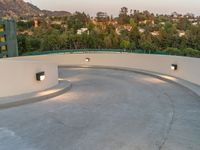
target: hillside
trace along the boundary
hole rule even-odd
[[[39,16],[45,16],[43,15],[50,16],[63,16],[68,15],[71,13],[64,11],[58,11],[56,12],[52,11],[42,10],[30,3],[26,2],[25,2],[22,0],[0,0],[0,16],[3,17],[12,17],[17,18],[22,17]]]

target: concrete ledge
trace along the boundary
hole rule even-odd
[[[50,62],[41,61],[27,60],[17,60],[3,59],[1,60],[0,61],[0,76],[1,74],[0,83],[1,83],[0,90],[0,97],[10,97],[23,94],[36,92],[38,91],[42,91],[57,85],[58,83],[58,65]],[[37,72],[45,72],[45,76],[48,77],[42,82],[38,82],[35,78]]]
[[[87,53],[85,54],[57,54],[51,55],[33,56],[14,58],[14,60],[40,60],[51,62],[57,64],[58,66],[63,65],[80,65],[97,66],[120,67],[131,68],[135,68],[149,71],[167,75],[182,79],[191,82],[200,86],[200,69],[197,68],[200,64],[200,59],[198,58],[194,58],[175,56],[154,55],[144,54],[121,53]],[[172,71],[171,68],[172,63],[173,64],[177,64],[178,65],[178,69],[176,71]],[[90,58],[90,62],[86,61],[86,58]]]
[[[192,83],[188,81],[174,77],[153,72],[137,69],[132,68],[118,67],[99,66],[92,66],[76,65],[75,66],[69,65],[65,65],[63,66],[59,66],[59,68],[89,68],[104,69],[108,69],[117,70],[128,71],[137,73],[150,76],[160,79],[165,81],[170,82],[177,84],[186,88],[195,94],[200,97],[200,86]]]
[[[51,98],[55,97],[64,93],[71,89],[72,85],[69,81],[62,80],[64,81],[60,81],[59,84],[53,87],[46,90],[40,92],[36,92],[20,95],[9,97],[0,97],[0,109],[5,109],[18,106],[24,105],[32,103],[37,102]]]

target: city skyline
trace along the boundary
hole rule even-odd
[[[154,13],[163,14],[169,14],[175,11],[179,13],[185,14],[188,13],[192,13],[196,15],[200,15],[200,11],[198,7],[200,5],[200,1],[196,0],[175,0],[177,1],[171,0],[166,1],[156,0],[147,1],[145,0],[133,0],[135,1],[127,0],[118,0],[117,2],[113,0],[105,1],[107,0],[96,1],[88,0],[84,0],[84,3],[80,0],[69,0],[67,1],[61,0],[57,3],[54,2],[56,1],[50,0],[42,0],[44,1],[38,0],[25,0],[26,2],[30,2],[35,5],[39,7],[40,9],[57,10],[62,10],[66,11],[73,12],[77,11],[84,12],[93,16],[99,11],[103,11],[108,13],[110,15],[114,15],[114,16],[118,15],[120,8],[124,6],[130,9],[135,9],[143,11],[143,10],[147,10]]]

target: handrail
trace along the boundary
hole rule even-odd
[[[39,55],[53,54],[66,53],[86,53],[90,52],[91,54],[91,52],[95,53],[110,52],[127,53],[133,53],[150,54],[166,55],[170,55],[168,54],[164,51],[155,50],[153,51],[147,51],[138,49],[136,50],[120,49],[67,49],[65,50],[56,50],[42,51],[38,51],[28,52],[22,55],[22,56]]]

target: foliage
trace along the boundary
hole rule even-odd
[[[157,53],[161,54],[166,53],[172,55],[177,55],[195,57],[200,57],[200,28],[199,19],[197,18],[182,16],[175,17],[167,15],[155,15],[147,11],[128,10],[128,8],[124,7],[120,10],[119,16],[115,18],[107,16],[107,13],[103,12],[98,12],[96,18],[93,18],[83,12],[76,12],[72,15],[65,17],[52,17],[43,19],[39,19],[39,27],[35,29],[33,20],[26,21],[22,20],[17,22],[18,36],[18,45],[20,54],[23,54],[27,52],[38,51],[63,50],[72,49],[120,49],[132,52]],[[87,29],[87,31],[77,35],[77,31],[82,29]],[[193,25],[190,19],[196,20],[198,24]]]

